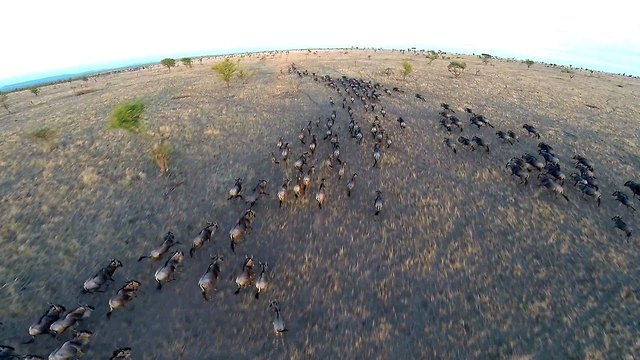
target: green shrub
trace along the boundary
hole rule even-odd
[[[408,60],[403,60],[402,63],[401,73],[402,73],[404,81],[405,79],[406,81],[406,76],[410,74],[413,70],[413,68],[411,64],[410,64]]]
[[[457,78],[463,73],[467,66],[465,62],[459,61],[451,61],[447,67],[447,70],[456,78]]]
[[[117,107],[113,110],[109,124],[109,128],[116,129],[123,129],[133,133],[139,133],[143,127],[140,118],[146,106],[141,101],[135,101],[130,103],[121,105]]]
[[[241,80],[244,85],[248,79],[251,75],[252,74],[248,71],[244,69],[240,68],[237,72],[237,77]]]
[[[238,70],[238,64],[232,61],[228,58],[225,58],[224,60],[212,66],[212,69],[224,80],[228,87],[233,76]]]
[[[529,59],[527,59],[523,62],[527,65],[527,68],[530,68],[534,63],[535,62]]]
[[[30,92],[34,94],[35,96],[39,96],[38,95],[40,91],[40,89],[39,88],[34,86],[30,88]]]

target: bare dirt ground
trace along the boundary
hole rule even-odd
[[[47,355],[71,335],[38,337],[34,344],[22,345],[29,328],[53,301],[72,309],[79,301],[97,307],[93,315],[79,326],[95,332],[85,358],[105,359],[118,347],[131,346],[136,359],[346,358],[351,359],[640,358],[640,255],[636,231],[630,240],[612,226],[611,216],[620,215],[634,229],[640,228],[639,218],[609,196],[629,179],[640,180],[640,80],[576,70],[572,79],[558,68],[494,60],[486,64],[476,57],[463,57],[469,67],[458,80],[446,71],[448,60],[429,61],[422,55],[385,51],[304,51],[242,58],[240,64],[253,74],[244,85],[234,80],[228,89],[210,68],[214,59],[170,70],[157,67],[42,88],[37,97],[27,91],[8,94],[11,113],[0,113],[0,343],[16,347],[16,352]],[[285,177],[294,171],[271,163],[270,156],[280,135],[292,144],[294,160],[304,149],[296,135],[309,120],[323,119],[315,134],[324,134],[323,120],[337,109],[336,127],[348,173],[360,174],[353,196],[346,197],[346,179],[319,167],[330,151],[329,141],[322,141],[311,162],[319,165],[311,195],[323,176],[327,179],[327,202],[321,211],[309,194],[300,201],[289,200],[281,210],[274,195]],[[554,147],[567,174],[573,171],[571,156],[578,152],[592,159],[604,199],[600,207],[567,183],[568,203],[536,185],[535,171],[528,186],[522,186],[503,169],[508,158],[536,152],[538,140],[525,135],[522,123],[536,124],[544,141]],[[381,97],[388,115],[383,121],[395,144],[383,151],[381,168],[372,169],[371,115],[356,105],[354,116],[366,133],[363,146],[347,136],[348,116],[337,93],[319,81],[286,72],[291,63],[318,75],[349,76],[405,90]],[[156,292],[153,275],[160,262],[135,262],[138,257],[159,244],[167,230],[175,233],[183,251],[208,220],[221,225],[211,242],[184,263],[175,280]],[[144,121],[153,133],[162,127],[173,148],[169,162],[170,176],[162,178],[151,160],[149,139],[106,127],[111,112],[118,104],[137,99],[145,103]],[[227,234],[246,207],[240,199],[225,200],[235,177],[243,177],[248,190],[260,179],[269,179],[270,198],[258,201],[253,229],[233,255]],[[465,136],[480,135],[491,144],[491,153],[463,151],[454,154],[441,143],[447,134],[438,123],[441,102],[450,103],[465,123]],[[233,277],[240,270],[245,253],[272,265],[272,285],[258,301],[248,289],[235,296]],[[83,282],[112,258],[123,262],[107,292],[78,296]],[[105,318],[108,298],[129,278],[142,281],[142,293],[125,309]],[[223,254],[222,278],[208,303],[204,303],[196,283],[209,264],[209,254]],[[267,301],[278,299],[288,330],[281,339],[274,335]],[[465,106],[486,116],[497,129],[475,129],[468,125]],[[513,146],[497,142],[495,130],[516,130],[522,140]],[[373,216],[373,200],[378,189],[385,193],[385,205],[379,217]],[[399,75],[401,59],[409,59],[415,69],[404,82]],[[29,135],[46,126],[52,131],[48,141]],[[401,115],[409,126],[403,131],[394,120]],[[395,76],[382,74],[387,67],[395,69]],[[415,98],[415,92],[424,95],[426,103]]]

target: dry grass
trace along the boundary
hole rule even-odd
[[[29,133],[29,138],[36,143],[40,145],[44,151],[52,151],[56,146],[55,142],[56,138],[57,132],[48,127],[41,127]]]
[[[98,89],[83,89],[79,90],[76,90],[74,93],[75,96],[80,96],[92,93],[99,91]]]
[[[166,176],[169,172],[169,168],[168,164],[169,158],[172,148],[170,144],[165,142],[163,139],[158,142],[153,144],[151,148],[151,151],[155,165],[157,166],[161,174]]]
[[[487,67],[476,57],[461,57],[471,70],[482,66],[481,74],[453,79],[447,70],[449,60],[389,51],[320,51],[245,57],[241,65],[252,73],[245,86],[233,80],[227,88],[210,69],[220,59],[206,59],[189,69],[150,69],[97,77],[90,96],[77,96],[67,83],[44,88],[37,97],[27,91],[10,94],[12,114],[0,113],[0,248],[5,249],[0,268],[0,340],[24,353],[47,354],[60,343],[48,336],[38,338],[34,345],[20,345],[27,330],[52,300],[70,307],[82,300],[98,309],[83,325],[96,332],[86,358],[106,358],[115,347],[131,346],[137,359],[281,358],[455,358],[624,358],[638,353],[637,327],[640,281],[634,265],[640,263],[640,246],[612,229],[609,219],[615,214],[623,215],[633,228],[640,228],[637,217],[607,197],[599,209],[568,185],[569,205],[533,185],[521,186],[502,169],[509,157],[535,151],[538,140],[526,136],[520,126],[526,122],[536,125],[568,171],[575,151],[593,159],[601,188],[610,193],[638,174],[640,145],[636,121],[640,108],[638,79],[574,70],[572,80],[558,68],[493,59]],[[295,176],[294,168],[271,165],[270,156],[280,135],[292,144],[293,157],[304,151],[295,135],[310,120],[325,119],[335,109],[343,159],[360,175],[352,198],[334,173],[319,169],[316,175],[327,177],[327,203],[320,211],[310,195],[297,202],[289,199],[281,210],[273,196],[285,177]],[[387,115],[382,124],[395,141],[391,149],[383,149],[381,168],[372,169],[370,133],[361,147],[346,136],[347,116],[336,93],[321,82],[286,72],[293,61],[302,69],[337,78],[344,74],[406,91],[382,96]],[[480,135],[491,145],[491,153],[463,151],[454,154],[441,143],[445,133],[437,123],[440,102],[450,103],[465,122],[464,106],[486,115],[498,130],[512,129],[522,136],[514,147],[496,142],[492,130],[465,127],[464,136]],[[155,292],[153,274],[160,262],[136,262],[138,256],[158,245],[168,230],[186,245],[207,221],[217,221],[221,227],[197,257],[187,259],[176,280]],[[103,130],[115,107],[132,99],[144,100],[146,125],[178,150],[169,155],[162,140],[155,142],[161,166],[150,160],[150,138]],[[236,177],[245,177],[245,192],[265,177],[271,194],[253,206],[258,218],[234,255],[229,248],[228,232],[246,207],[241,199],[226,201],[225,195]],[[270,264],[274,276],[270,288],[257,302],[249,290],[234,295],[234,278],[246,253]],[[113,257],[124,263],[106,293],[78,296],[82,283]],[[196,282],[208,265],[207,253],[224,255],[223,274],[209,303],[203,303]],[[141,295],[106,322],[107,299],[127,279],[142,281]],[[56,152],[28,151],[36,137],[22,136],[45,125],[55,130]],[[289,332],[281,339],[273,337],[268,299],[279,299]],[[400,83],[401,76],[381,73],[408,58],[414,67],[410,77]],[[386,202],[379,217],[373,216],[372,204],[377,189],[383,190]],[[356,104],[356,119],[366,131],[373,117]],[[321,140],[314,164],[327,156],[331,146]],[[170,179],[149,175],[170,167]],[[400,115],[409,126],[402,131],[395,121]],[[421,93],[428,102],[417,101],[413,94]]]

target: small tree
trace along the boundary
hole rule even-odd
[[[176,66],[176,62],[175,59],[169,58],[165,58],[161,60],[161,64],[169,69],[170,72],[171,67],[175,67]]]
[[[461,61],[451,61],[449,65],[447,66],[447,70],[456,78],[457,78],[463,73],[466,68],[466,63]]]
[[[232,61],[228,58],[225,58],[224,60],[215,64],[212,68],[226,83],[228,87],[233,76],[238,70],[238,64]]]
[[[7,101],[8,99],[8,95],[4,93],[0,93],[0,103],[5,110],[7,110],[10,114],[9,106]]]
[[[412,72],[413,68],[411,64],[410,64],[408,60],[403,60],[402,63],[402,67],[401,72],[403,76],[403,80],[406,80],[406,76],[410,74]]]
[[[534,63],[535,62],[529,59],[527,59],[523,62],[527,65],[527,68],[530,68]]]
[[[185,57],[179,60],[187,67],[190,68],[192,67],[192,58],[188,57]]]
[[[40,91],[41,90],[37,87],[31,87],[30,90],[31,94],[32,92],[35,96],[39,96],[38,95]]]

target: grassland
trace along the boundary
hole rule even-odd
[[[353,358],[358,359],[432,358],[463,359],[528,358],[594,359],[640,357],[640,246],[613,228],[610,218],[618,213],[635,229],[640,227],[636,216],[608,197],[627,180],[640,178],[640,80],[576,70],[570,76],[557,68],[464,56],[467,71],[456,80],[446,69],[450,61],[391,51],[320,51],[270,54],[242,58],[240,64],[252,74],[245,84],[234,79],[228,88],[211,70],[216,58],[168,70],[162,67],[102,76],[95,81],[43,86],[37,98],[27,91],[8,94],[11,113],[0,113],[0,286],[0,342],[15,346],[20,353],[48,354],[61,342],[44,336],[31,345],[19,345],[50,301],[73,307],[79,300],[98,309],[82,326],[95,332],[86,358],[106,358],[115,347],[131,346],[137,359]],[[343,159],[360,175],[353,195],[346,198],[346,180],[320,169],[317,176],[327,176],[327,202],[320,211],[310,196],[279,209],[273,194],[292,170],[271,164],[270,156],[280,135],[291,142],[294,156],[303,150],[296,137],[306,122],[327,117],[335,109]],[[526,137],[521,124],[535,124],[570,173],[572,154],[579,153],[592,158],[605,200],[599,208],[568,185],[569,204],[531,184],[522,187],[503,170],[508,158],[536,150],[537,139]],[[390,119],[401,115],[409,125],[403,131],[391,120],[385,120],[395,144],[384,152],[380,169],[371,169],[372,141],[367,128],[372,116],[358,108],[355,115],[365,131],[365,146],[346,138],[348,118],[335,91],[310,78],[287,73],[290,63],[320,75],[349,76],[405,90],[381,98]],[[457,156],[441,144],[446,134],[438,124],[439,103],[450,103],[458,113],[467,106],[486,116],[499,129],[515,129],[523,139],[513,147],[499,143],[490,130],[465,127],[465,134],[480,134],[491,143],[492,153],[458,151]],[[160,264],[134,261],[159,243],[168,230],[186,245],[209,220],[221,225],[212,242],[185,263],[176,280],[156,293],[152,274]],[[111,113],[118,105],[137,100],[143,103],[146,130],[172,144],[167,176],[161,176],[150,154],[150,139],[107,128]],[[252,230],[235,255],[229,250],[228,232],[245,208],[241,201],[226,201],[226,193],[236,177],[246,178],[246,189],[267,178],[272,197],[255,205],[257,216]],[[273,285],[258,301],[246,290],[235,296],[232,278],[240,269],[245,253],[272,265]],[[83,282],[113,257],[125,263],[107,292],[78,297]],[[209,303],[203,303],[196,282],[208,265],[209,254],[224,254],[223,276]],[[141,280],[142,292],[129,308],[106,320],[107,300],[125,280]],[[289,330],[281,341],[273,335],[268,299],[278,299]],[[373,217],[373,200],[377,189],[385,192],[385,205],[380,217]],[[399,70],[403,59],[410,60],[413,69],[404,82]],[[331,148],[322,140],[316,160],[325,158]],[[328,104],[329,95],[337,99],[335,108]],[[413,94],[421,93],[428,102],[418,101]],[[384,75],[386,68],[395,68],[395,75]]]

